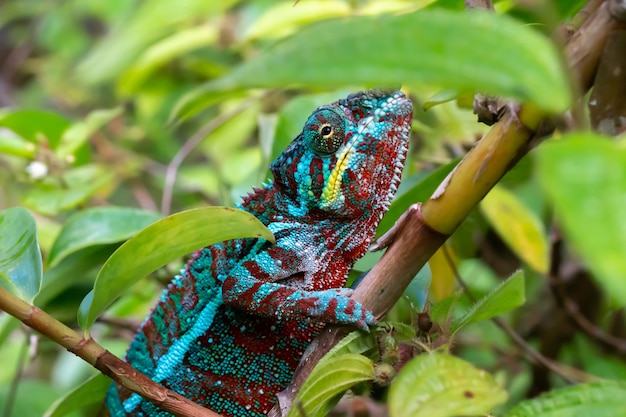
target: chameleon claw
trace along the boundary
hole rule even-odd
[[[370,328],[371,326],[375,326],[379,323],[378,322],[375,317],[369,310],[365,310],[363,315],[363,319],[358,321],[359,322],[355,323],[359,329],[369,333],[371,329]]]

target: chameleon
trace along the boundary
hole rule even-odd
[[[274,179],[243,198],[239,208],[252,213],[275,235],[275,245],[262,239],[237,239],[208,246],[194,253],[184,269],[171,281],[153,310],[140,327],[126,354],[125,360],[155,381],[201,405],[225,416],[265,416],[277,400],[276,394],[286,388],[305,350],[326,323],[343,324],[366,330],[377,322],[372,313],[350,297],[352,290],[344,287],[349,272],[355,262],[365,254],[400,182],[408,145],[413,109],[411,101],[401,92],[376,89],[350,95],[333,103],[319,107],[310,115],[301,132],[269,167]],[[105,403],[111,417],[134,416],[165,417],[169,414],[126,388],[111,384]]]

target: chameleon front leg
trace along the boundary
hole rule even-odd
[[[342,288],[309,291],[277,283],[260,281],[250,276],[244,277],[227,277],[222,284],[222,297],[225,304],[244,310],[250,314],[283,320],[301,320],[328,323],[353,325],[365,331],[369,331],[368,325],[373,325],[377,323],[373,314],[358,302],[348,297],[353,290]]]

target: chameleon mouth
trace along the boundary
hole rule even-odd
[[[408,134],[405,141],[402,141],[398,149],[398,155],[394,163],[393,170],[393,174],[386,198],[382,202],[385,211],[388,209],[394,196],[401,181],[402,170],[404,166],[404,162],[408,149],[407,142],[408,144]],[[382,219],[382,213],[381,216]]]

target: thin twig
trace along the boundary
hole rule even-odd
[[[269,94],[269,90],[249,98],[243,101],[233,108],[221,114],[208,122],[202,127],[186,141],[167,166],[161,206],[161,212],[164,216],[170,213],[174,186],[178,170],[187,157],[206,137],[223,124]]]
[[[561,255],[561,246],[563,242],[560,235],[559,230],[554,230],[553,237],[550,272],[548,282],[555,298],[562,307],[565,312],[581,330],[593,339],[595,339],[611,347],[621,354],[626,354],[626,340],[614,336],[606,332],[601,328],[597,326],[589,320],[582,314],[578,305],[564,290],[561,284],[562,280],[561,278],[560,267],[562,262]]]
[[[594,324],[581,314],[580,310],[576,302],[567,296],[557,283],[555,287],[555,292],[565,310],[568,315],[583,332],[590,336],[611,347],[622,354],[626,354],[626,340],[613,336]]]
[[[68,327],[40,309],[15,296],[0,285],[0,309],[17,318],[25,324],[84,360],[112,379],[118,384],[122,385],[152,402],[163,410],[180,417],[198,416],[211,417],[219,417],[217,414],[196,404],[179,394],[169,390],[153,381],[148,377],[136,370],[129,364],[116,357],[106,350],[92,339],[86,339]]]

